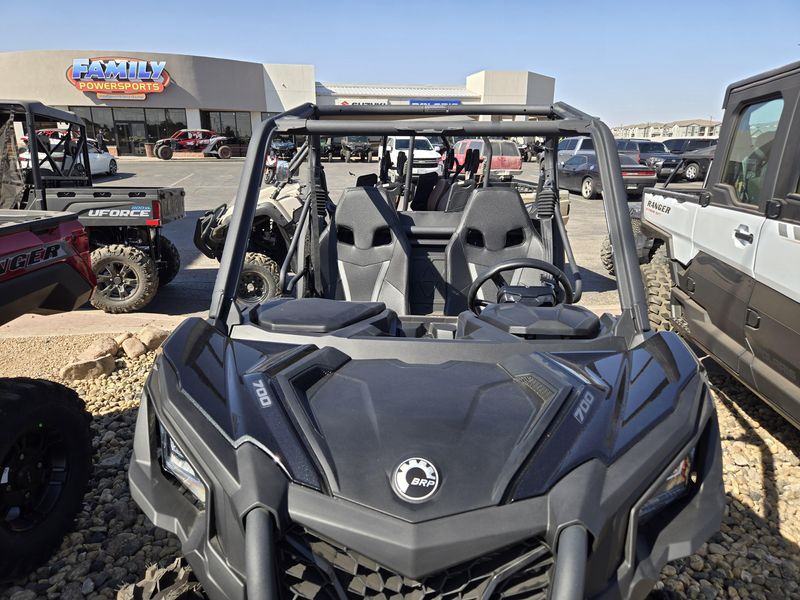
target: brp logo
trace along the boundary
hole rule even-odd
[[[439,483],[439,476],[437,470],[433,464],[424,458],[411,458],[404,461],[395,469],[392,479],[392,488],[399,497],[411,503],[418,503],[426,501],[437,491]]]

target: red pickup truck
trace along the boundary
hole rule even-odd
[[[75,515],[80,508],[92,469],[92,436],[84,403],[73,390],[52,381],[17,377],[0,379],[0,582],[22,575],[47,558],[71,527]],[[90,263],[89,240],[75,213],[57,213],[42,211],[0,210],[0,325],[25,313],[48,314],[72,310],[87,302],[93,290],[95,279]]]

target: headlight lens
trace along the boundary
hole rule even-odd
[[[640,510],[640,517],[644,517],[660,510],[687,492],[692,478],[694,451],[693,449],[671,472],[657,492],[644,504]]]
[[[175,477],[200,503],[205,503],[206,497],[206,490],[205,485],[187,458],[185,454],[163,425],[159,422],[161,464],[163,469]]]

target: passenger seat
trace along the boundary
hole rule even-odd
[[[409,261],[410,247],[396,211],[390,204],[385,192],[380,188],[351,187],[344,190],[331,224],[321,235],[320,240],[324,294],[326,298],[353,301],[383,302],[387,307],[399,314],[408,314]]]

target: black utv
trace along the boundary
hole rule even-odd
[[[350,162],[353,157],[357,157],[363,162],[372,162],[375,149],[368,136],[345,136],[341,138],[341,154],[345,162]]]
[[[718,422],[706,378],[694,354],[674,333],[651,332],[614,140],[605,124],[569,106],[322,107],[307,104],[261,123],[252,138],[208,317],[187,319],[167,340],[144,389],[128,477],[133,498],[155,524],[176,534],[187,559],[208,596],[215,600],[404,598],[409,599],[523,599],[644,598],[666,562],[691,554],[718,528],[724,507]],[[528,213],[516,188],[485,176],[459,206],[414,203],[413,176],[400,183],[361,178],[330,204],[320,159],[320,135],[539,137],[547,139],[534,212]],[[581,284],[560,214],[555,146],[559,137],[590,134],[597,150],[618,274],[621,316],[597,315],[580,305]],[[303,204],[279,279],[286,296],[242,309],[235,299],[258,201],[269,140],[280,134],[308,135],[309,147],[303,168]],[[537,116],[540,120],[475,121],[474,115]],[[465,180],[440,178],[437,184],[463,189]]]

